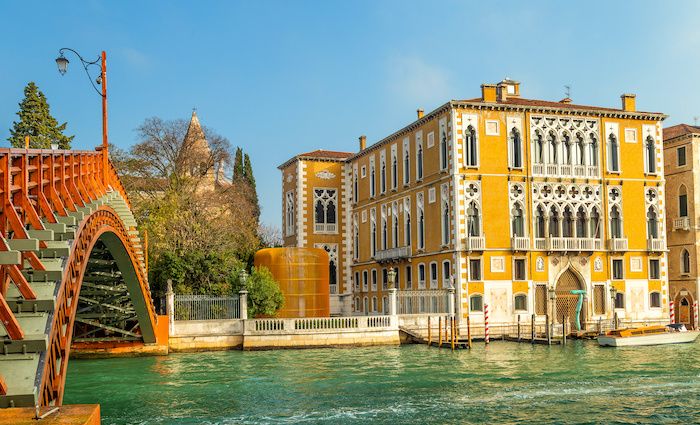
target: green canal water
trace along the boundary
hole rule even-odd
[[[371,422],[390,424],[413,423],[491,423],[504,424],[527,423],[618,423],[623,424],[700,423],[700,344],[614,349],[578,341],[565,347],[534,346],[496,341],[488,347],[479,344],[471,351],[452,352],[418,345],[386,348],[331,349],[254,352],[236,351],[171,355],[166,357],[96,360],[71,360],[64,403],[101,403],[103,424],[286,424],[293,423],[349,424]]]

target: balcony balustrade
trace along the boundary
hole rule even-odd
[[[485,248],[485,237],[481,236],[469,236],[464,239],[464,244],[465,250],[470,251],[483,251]]]
[[[388,249],[375,251],[374,259],[379,262],[394,261],[411,257],[411,246],[403,246],[401,247],[392,248]]]
[[[335,223],[316,223],[314,226],[314,232],[317,233],[336,233],[337,231],[337,224]]]
[[[665,251],[666,247],[665,246],[665,240],[661,238],[652,238],[648,239],[648,251],[653,252],[660,252]]]
[[[542,250],[570,252],[593,251],[602,250],[602,240],[595,238],[585,238],[563,237],[551,237],[547,238],[535,238],[535,249]]]
[[[530,249],[530,241],[529,237],[521,237],[515,236],[511,238],[511,246],[513,251],[526,251]]]
[[[594,178],[600,176],[600,170],[598,165],[584,165],[580,164],[576,165],[568,164],[534,163],[532,167],[534,177],[535,176],[550,177],[559,177]]]
[[[681,217],[673,219],[673,230],[690,230],[691,225],[690,222],[690,218],[686,216],[687,217]]]
[[[608,250],[611,251],[618,252],[623,251],[627,251],[628,249],[628,242],[627,238],[610,238],[612,239],[608,239]]]

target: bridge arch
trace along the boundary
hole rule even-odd
[[[0,326],[0,335],[4,351],[0,352],[0,407],[61,405],[76,321],[106,333],[116,331],[116,340],[127,334],[139,344],[156,343],[157,318],[148,285],[145,255],[126,193],[110,163],[104,160],[102,152],[29,150],[0,150],[0,195],[4,201],[0,215],[0,317],[4,326]],[[113,309],[130,321],[130,329],[123,330],[105,323],[113,314],[98,313],[89,318],[80,316],[95,305],[102,309]],[[93,296],[83,296],[88,290],[94,294],[115,292],[118,298],[127,302],[128,306],[108,305]],[[111,269],[108,274],[98,268],[101,263]],[[102,280],[85,282],[89,278]]]

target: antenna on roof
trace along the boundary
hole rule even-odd
[[[698,120],[700,117],[696,116],[693,117],[694,121],[694,126],[697,126],[698,124]]]
[[[569,85],[565,85],[565,98],[570,98],[570,92],[571,86]]]

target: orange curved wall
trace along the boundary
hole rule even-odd
[[[277,317],[286,318],[313,317],[330,317],[329,257],[325,250],[316,248],[305,248],[289,247],[287,248],[269,248],[260,250],[255,254],[254,261],[255,267],[264,266],[270,270],[284,295],[285,301],[283,308],[278,312]]]

